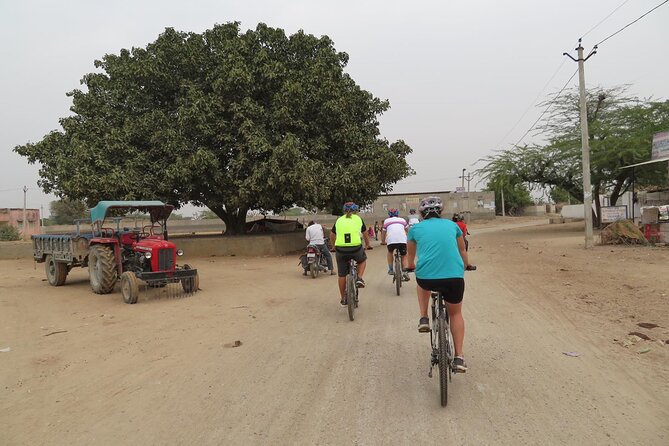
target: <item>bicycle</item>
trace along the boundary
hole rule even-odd
[[[396,293],[399,297],[400,293],[400,290],[402,282],[402,262],[400,254],[398,249],[394,249],[393,254],[394,259],[393,262],[394,272],[393,277],[393,281],[395,285]]]
[[[430,366],[428,375],[431,379],[434,366],[438,366],[439,374],[441,406],[446,408],[448,400],[448,385],[452,380],[452,374],[456,373],[453,362],[454,358],[454,344],[450,327],[450,323],[445,298],[441,291],[432,291],[430,308],[431,316],[431,322],[430,341],[431,345]],[[470,264],[466,270],[471,271],[476,270],[476,266]]]
[[[350,321],[354,321],[354,314],[355,310],[358,306],[358,288],[356,282],[358,278],[357,273],[357,263],[353,258],[348,261],[349,268],[348,269],[348,273],[346,277],[346,283],[345,294],[347,301],[348,313]]]

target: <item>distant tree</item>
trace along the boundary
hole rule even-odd
[[[372,202],[379,193],[388,192],[397,181],[414,173],[405,160],[412,149],[401,140],[391,143],[380,136],[378,117],[389,108],[389,103],[360,88],[345,70],[349,55],[337,51],[329,36],[316,37],[300,31],[288,37],[283,30],[260,24],[255,29],[240,33],[239,23],[226,23],[200,33],[179,32],[169,28],[145,48],[122,49],[119,54],[108,54],[94,63],[99,72],[87,74],[81,79],[86,89],[67,93],[73,98],[72,115],[59,120],[64,131],[53,131],[39,141],[14,148],[31,163],[41,163],[39,184],[44,190],[93,203],[103,198],[126,199],[157,198],[177,206],[187,203],[205,205],[226,223],[226,235],[242,232],[248,209],[279,212],[293,205],[340,210],[342,203],[350,199],[362,204]]]
[[[550,189],[549,196],[553,203],[565,203],[570,202],[581,203],[570,196],[570,195],[567,191],[560,187],[555,186]]]
[[[502,191],[503,189],[504,205],[505,212],[509,215],[519,215],[522,211],[524,207],[532,205],[533,201],[531,197],[530,192],[526,186],[517,178],[505,176],[495,177],[490,179],[485,189],[491,191],[495,192],[495,210],[497,214],[501,214],[502,208]]]
[[[289,209],[288,209],[281,213],[282,215],[287,216],[298,216],[302,215],[306,212],[303,208],[299,207],[293,207]]]
[[[169,219],[172,220],[183,220],[188,219],[188,220],[192,219],[190,217],[186,217],[181,214],[176,212],[172,212],[170,215]]]
[[[650,159],[652,135],[669,127],[669,101],[659,101],[643,100],[625,95],[625,86],[607,89],[599,88],[588,91],[587,97],[591,174],[596,215],[600,215],[600,195],[610,191],[612,205],[616,203],[621,194],[628,190],[632,183],[632,170],[621,167]],[[510,176],[530,185],[549,188],[557,187],[569,194],[575,202],[583,202],[580,119],[578,91],[570,91],[557,100],[538,131],[548,140],[545,145],[526,145],[499,152],[484,159],[486,165],[475,173],[487,179],[501,176]],[[636,186],[665,185],[667,176],[666,166],[650,166],[636,170]]]
[[[73,224],[75,219],[82,219],[88,217],[88,210],[86,204],[82,201],[65,198],[60,200],[50,202],[50,213],[51,215],[50,222],[57,225],[68,224]]]
[[[0,241],[17,241],[21,239],[21,235],[17,228],[6,224],[4,225],[0,225]]]
[[[205,209],[195,214],[194,219],[196,220],[215,219],[219,219],[219,216],[211,210],[209,209]]]

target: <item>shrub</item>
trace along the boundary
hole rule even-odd
[[[15,227],[8,225],[0,225],[0,241],[16,241],[21,239],[20,233]]]

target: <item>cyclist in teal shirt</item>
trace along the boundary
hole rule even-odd
[[[410,227],[408,235],[408,269],[415,269],[419,306],[421,315],[418,328],[419,332],[430,332],[428,308],[431,291],[440,291],[445,295],[455,350],[454,368],[463,373],[467,368],[463,357],[464,321],[461,311],[465,285],[464,272],[469,263],[462,232],[454,221],[441,218],[443,203],[439,197],[428,197],[420,201],[420,211],[423,221]],[[417,264],[414,260],[418,257]]]

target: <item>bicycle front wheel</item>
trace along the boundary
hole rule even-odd
[[[438,336],[438,353],[440,386],[441,402],[441,406],[443,407],[447,406],[448,398],[448,385],[449,371],[450,367],[448,354],[450,347],[448,339],[447,326],[444,314],[440,314],[437,320],[438,324],[437,328]]]
[[[346,278],[346,294],[348,310],[348,313],[350,321],[354,321],[354,315],[356,304],[356,291],[355,282],[352,274],[348,274]]]

